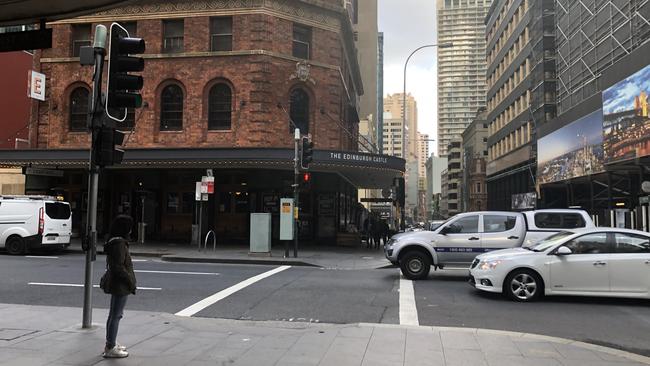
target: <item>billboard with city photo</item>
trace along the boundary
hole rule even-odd
[[[610,163],[650,155],[650,123],[648,102],[650,91],[650,64],[644,68],[609,88],[603,91],[603,144],[606,163]]]
[[[537,177],[539,185],[587,175],[596,174],[604,171],[603,130],[603,111],[599,109],[543,137],[538,140],[538,172]]]

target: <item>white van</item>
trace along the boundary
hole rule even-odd
[[[30,249],[45,248],[59,248],[70,245],[72,219],[70,206],[68,202],[58,201],[55,197],[47,196],[0,196],[0,248],[5,248],[9,253],[14,255],[23,254]]]

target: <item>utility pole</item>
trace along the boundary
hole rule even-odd
[[[93,263],[96,259],[96,245],[97,241],[96,220],[99,168],[96,163],[96,155],[94,147],[98,139],[100,123],[97,122],[103,115],[97,116],[96,113],[102,103],[101,98],[101,90],[102,76],[105,54],[105,47],[107,35],[107,31],[106,27],[100,24],[96,28],[93,48],[89,47],[86,52],[89,56],[91,52],[94,57],[94,68],[92,98],[89,105],[88,121],[87,123],[91,133],[91,143],[89,163],[89,173],[88,206],[85,243],[84,248],[86,252],[83,311],[82,328],[92,328],[92,285]],[[82,60],[82,65],[88,64]]]
[[[294,176],[294,185],[293,183],[294,192],[294,246],[293,250],[294,258],[297,258],[298,240],[298,229],[299,207],[299,178],[301,161],[300,156],[299,145],[301,141],[301,136],[300,129],[296,128],[294,132]],[[288,257],[288,249],[285,253],[285,257]]]

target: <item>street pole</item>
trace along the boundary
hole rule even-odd
[[[300,130],[297,127],[294,132],[294,140],[295,144],[294,151],[295,152],[294,157],[294,217],[294,246],[293,250],[294,258],[297,258],[298,242],[298,228],[299,206],[299,176],[300,172],[299,170],[300,166],[299,145],[301,138]],[[288,257],[288,253],[286,253]]]
[[[443,43],[441,44],[432,44],[421,46],[414,50],[407,58],[404,65],[403,76],[403,93],[402,108],[403,106],[402,115],[402,135],[405,140],[406,116],[407,109],[406,106],[406,75],[408,63],[413,55],[417,52],[422,49],[435,47],[444,48],[449,48],[453,47],[453,43]],[[402,230],[405,228],[405,207],[403,207],[401,211],[401,222],[400,226]],[[409,158],[408,154],[408,149],[404,143],[402,145],[405,150],[402,154],[407,160],[407,167]],[[406,192],[406,186],[405,189]]]
[[[95,58],[92,97],[89,107],[88,126],[91,130],[91,143],[89,163],[89,175],[88,206],[86,232],[88,247],[86,248],[84,294],[82,328],[92,328],[92,287],[93,263],[96,259],[96,255],[97,233],[96,229],[97,213],[97,202],[99,178],[99,168],[95,163],[95,146],[98,135],[98,126],[97,119],[102,117],[95,117],[98,110],[103,111],[101,97],[101,81],[104,62],[107,31],[105,26],[99,24],[96,28],[94,46],[93,44]]]

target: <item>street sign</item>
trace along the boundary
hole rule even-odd
[[[36,99],[41,101],[45,101],[45,94],[46,78],[45,74],[40,73],[32,70],[30,70],[28,75],[29,81],[28,96],[31,98]]]
[[[639,204],[642,205],[646,204],[650,204],[650,196],[640,196],[639,199]]]
[[[63,177],[65,173],[61,170],[48,169],[40,168],[26,167],[24,168],[23,169],[23,174],[28,175],[48,176],[53,177]]]
[[[209,194],[213,194],[214,192],[214,182],[215,178],[214,177],[209,175],[209,176],[205,177],[207,178],[206,183],[207,181],[207,193]]]
[[[202,193],[201,196],[201,200],[204,201],[208,201],[208,197],[209,197],[207,193]]]
[[[195,201],[201,201],[201,194],[202,186],[202,182],[196,182],[195,185]]]
[[[211,169],[207,169],[206,171],[206,175],[209,177],[213,177],[213,170]]]

